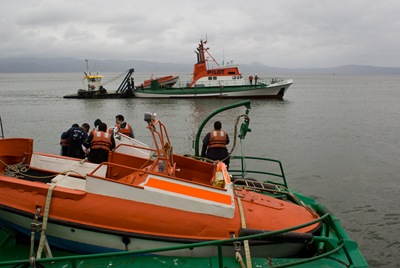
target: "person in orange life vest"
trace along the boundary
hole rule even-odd
[[[226,165],[229,169],[229,154],[226,145],[229,144],[229,137],[227,133],[221,129],[222,125],[220,121],[216,121],[214,124],[214,130],[210,132],[205,136],[203,140],[203,144],[201,156],[209,159],[216,160],[222,160]]]
[[[88,160],[93,163],[100,163],[108,161],[108,155],[109,151],[115,148],[115,141],[112,135],[107,132],[107,125],[104,123],[100,123],[97,130],[90,134],[86,144],[85,145],[86,147],[90,146],[90,151],[88,155]]]
[[[249,78],[250,85],[252,85],[253,77],[254,76],[250,75]]]
[[[119,114],[119,115],[116,116],[116,128],[117,128],[119,133],[123,134],[132,138],[134,138],[134,133],[132,128],[129,124],[124,121],[124,116]]]
[[[92,134],[99,129],[98,128],[98,127],[100,123],[101,123],[103,122],[99,119],[96,119],[94,122],[94,129],[89,133]]]

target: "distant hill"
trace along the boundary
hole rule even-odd
[[[0,73],[35,73],[58,72],[82,72],[86,70],[86,64],[84,60],[72,58],[41,58],[26,57],[22,58],[14,58],[0,59]],[[160,71],[183,72],[190,70],[191,73],[193,66],[190,64],[186,65],[169,63],[162,63],[139,60],[90,60],[89,63],[90,70],[92,73],[99,72],[122,72],[132,68],[140,72],[155,72]]]
[[[21,58],[10,58],[0,59],[0,73],[36,73],[59,72],[82,72],[86,70],[86,64],[84,60],[72,58],[44,58],[25,57]],[[328,68],[280,68],[267,66],[257,62],[249,64],[240,64],[240,71],[245,74],[250,73],[293,74],[300,74],[304,73],[317,74],[337,74],[360,75],[376,74],[385,75],[400,75],[400,68],[390,67],[381,67],[361,65],[347,65]],[[90,69],[92,73],[97,72],[123,72],[131,68],[138,72],[155,72],[178,73],[191,73],[193,70],[193,64],[180,64],[153,62],[141,60],[90,60]]]

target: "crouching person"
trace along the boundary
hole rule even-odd
[[[107,133],[107,125],[104,123],[100,123],[97,130],[93,131],[90,135],[86,144],[90,146],[90,151],[88,155],[88,160],[93,163],[100,163],[108,161],[108,155],[109,151],[115,148],[115,141],[111,133]]]

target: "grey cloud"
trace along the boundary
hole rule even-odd
[[[0,47],[0,59],[13,56],[96,58],[101,59],[138,59],[165,62],[192,63],[195,59],[193,52],[200,38],[208,37],[211,53],[220,61],[224,58],[233,60],[238,63],[249,63],[257,61],[269,66],[284,67],[327,67],[346,64],[361,64],[399,67],[399,38],[397,34],[400,22],[397,12],[400,7],[400,2],[389,0],[376,1],[368,0],[338,0],[334,1],[322,0],[293,0],[271,1],[259,0],[245,1],[186,1],[170,0],[167,4],[160,0],[149,0],[144,2],[115,0],[81,1],[44,0],[40,1],[15,1],[5,0],[2,4],[3,15],[1,20],[0,36],[2,40]]]

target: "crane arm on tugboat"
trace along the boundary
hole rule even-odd
[[[133,72],[134,74],[134,69],[132,68],[130,69],[129,69],[124,79],[121,83],[116,92],[117,93],[124,93],[128,90],[130,89],[133,90],[134,86],[134,80],[132,76]]]

